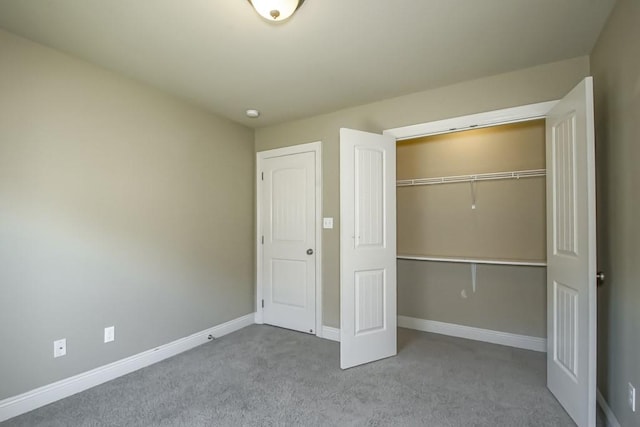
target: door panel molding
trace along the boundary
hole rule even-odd
[[[264,297],[263,280],[263,238],[264,232],[261,220],[264,208],[262,198],[262,178],[263,162],[268,159],[291,155],[311,152],[315,154],[315,246],[314,250],[316,263],[315,274],[315,304],[316,308],[315,336],[323,337],[322,274],[322,194],[323,189],[322,176],[322,145],[321,141],[262,151],[256,153],[256,304],[255,323],[264,324],[264,312],[262,306],[262,301]]]

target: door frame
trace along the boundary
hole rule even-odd
[[[423,123],[384,130],[383,134],[393,136],[398,141],[425,136],[455,132],[478,128],[494,126],[546,118],[554,106],[560,102],[559,100],[551,101],[503,109]],[[597,369],[595,363],[592,369]],[[549,347],[547,344],[547,352]],[[597,328],[595,332],[597,335]]]
[[[263,295],[263,286],[262,279],[263,267],[262,263],[263,255],[263,247],[262,243],[263,229],[261,222],[261,216],[263,212],[261,187],[262,183],[262,166],[265,159],[312,152],[315,154],[315,187],[316,191],[315,204],[315,254],[316,269],[315,280],[315,336],[323,337],[322,292],[322,194],[323,189],[322,174],[322,141],[318,141],[280,148],[257,152],[256,157],[256,271],[256,306],[254,323],[259,324],[264,324],[262,303]]]
[[[462,116],[440,120],[394,128],[383,131],[383,134],[393,136],[398,141],[432,135],[442,134],[474,129],[528,121],[545,118],[549,112],[559,101],[550,101],[497,110]]]

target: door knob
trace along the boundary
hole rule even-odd
[[[314,253],[313,250],[314,249],[309,249],[306,251],[307,255],[312,255]]]
[[[605,276],[604,272],[600,271],[596,273],[597,285],[599,287],[603,285],[604,284]]]

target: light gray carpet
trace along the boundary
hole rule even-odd
[[[396,357],[344,371],[339,369],[339,344],[315,337],[269,326],[254,325],[175,357],[5,422],[2,426],[287,426],[510,426],[573,426],[572,421],[545,387],[545,355],[540,353],[403,329],[399,329],[399,353]]]

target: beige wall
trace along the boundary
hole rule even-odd
[[[542,261],[546,260],[545,182],[544,176],[517,180],[487,181],[476,183],[476,210],[471,209],[472,197],[469,183],[407,187],[397,188],[398,225],[397,230],[398,254],[521,260]]]
[[[457,263],[398,260],[398,314],[406,316],[536,337],[546,338],[546,267],[491,265],[478,264],[476,274],[476,293],[472,289],[471,269],[469,264]]]
[[[545,120],[534,120],[525,122],[422,137],[400,141],[397,145],[397,179],[449,176],[545,168]]]
[[[0,30],[0,338],[0,399],[130,356],[254,311],[254,202],[254,162],[253,131],[210,114],[160,92]],[[53,340],[67,338],[68,355],[54,360],[52,356]],[[115,343],[102,344],[103,328],[116,326]]]
[[[475,183],[475,209],[472,209],[472,183],[456,183],[403,187],[397,188],[397,245],[399,254],[531,260],[542,261],[546,260],[545,189],[544,176],[510,180],[480,181]],[[427,178],[545,168],[545,125],[543,120],[419,138],[400,142],[397,146],[397,179]]]
[[[403,187],[397,188],[397,253],[429,256],[462,257],[542,261],[546,260],[545,177],[483,181],[475,183],[476,208],[472,209],[471,183],[453,183],[434,185]],[[408,316],[538,337],[546,337],[546,268],[540,267],[477,265],[477,290],[473,293],[470,264],[408,260],[398,261],[398,314]],[[397,179],[425,178],[545,168],[545,121],[528,122],[418,138],[397,143]]]
[[[598,268],[606,273],[607,280],[598,293],[598,386],[622,426],[640,426],[640,276],[637,269],[640,262],[640,97],[640,3],[636,0],[619,0],[592,53],[591,60],[595,88],[596,154],[598,186]],[[635,414],[627,404],[627,386],[629,382],[635,385],[637,392]]]
[[[339,327],[339,128],[345,127],[374,132],[380,132],[386,129],[451,117],[557,99],[563,96],[589,72],[589,64],[587,56],[564,61],[471,81],[352,108],[289,123],[257,129],[255,147],[257,151],[315,141],[323,141],[323,215],[335,218],[338,226],[331,230],[323,230],[323,287],[325,325]]]

